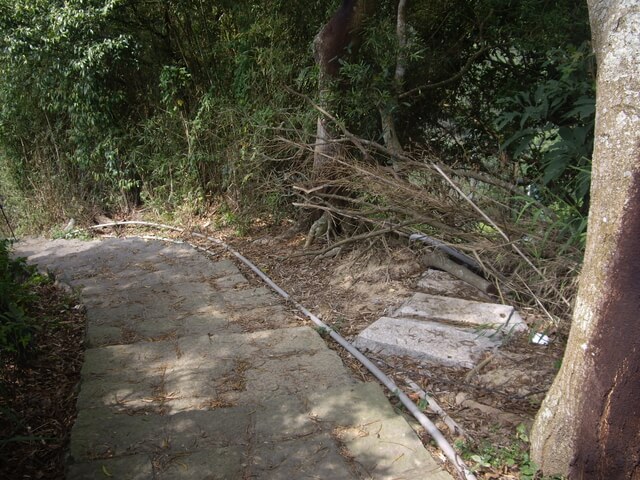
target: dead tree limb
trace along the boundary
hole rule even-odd
[[[445,271],[488,294],[497,294],[497,289],[493,284],[472,272],[465,267],[452,261],[440,252],[437,251],[423,255],[422,259],[423,264],[428,267],[433,267]]]
[[[438,403],[433,396],[430,395],[408,377],[404,377],[405,383],[422,399],[428,403],[427,408],[428,408],[440,417],[453,435],[458,435],[469,438],[469,436],[460,425],[451,418]]]
[[[344,245],[379,236],[394,232],[398,228],[402,228],[414,223],[413,220],[409,222],[404,222],[400,224],[378,230],[372,231],[362,234],[353,236],[343,240],[336,242],[321,250],[312,251],[297,253],[289,256],[286,258],[294,258],[304,256],[316,256],[323,255],[334,249]]]

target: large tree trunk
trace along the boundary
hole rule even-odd
[[[596,126],[587,245],[570,335],[562,366],[537,416],[532,433],[532,458],[546,474],[568,474],[570,478],[591,479],[640,479],[640,61],[640,11],[635,0],[588,0],[593,40],[598,66]]]

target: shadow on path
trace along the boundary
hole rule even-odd
[[[55,273],[60,280],[79,290],[87,311],[86,351],[78,403],[78,417],[72,433],[67,479],[305,479],[450,479],[430,456],[404,418],[395,413],[377,384],[357,382],[316,332],[288,312],[283,302],[264,287],[253,288],[230,260],[212,261],[189,246],[130,238],[87,242],[33,239],[16,244],[15,253]]]

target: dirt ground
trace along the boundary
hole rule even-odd
[[[527,434],[537,411],[559,368],[566,340],[561,334],[554,335],[549,346],[530,343],[530,335],[513,336],[500,351],[481,362],[481,367],[471,371],[426,364],[402,357],[368,356],[408,394],[413,392],[407,381],[413,382],[434,399],[465,430],[463,435],[453,435],[435,415],[429,415],[454,444],[469,457],[479,453],[470,463],[475,465],[480,478],[535,478],[525,475],[521,463],[527,459]],[[320,259],[304,255],[304,236],[300,234],[288,238],[285,228],[267,229],[258,225],[246,236],[227,235],[226,240],[257,265],[294,298],[349,340],[376,320],[398,306],[415,291],[417,282],[426,269],[420,264],[421,245],[409,245],[406,240],[378,240],[375,244],[357,245],[344,249],[337,255]],[[545,324],[544,315],[530,309],[518,309],[532,331],[539,331]],[[371,374],[340,347],[335,346],[347,364],[363,378],[369,378]],[[448,294],[453,297],[480,300],[482,295],[471,287]],[[436,276],[449,274],[437,271]],[[420,400],[414,392],[413,399]]]

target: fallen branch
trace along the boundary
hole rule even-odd
[[[455,74],[447,79],[438,82],[422,85],[406,91],[399,96],[400,100],[406,98],[414,94],[421,94],[423,90],[429,90],[439,88],[450,84],[458,80],[469,71],[476,59],[489,50],[489,47],[484,47],[470,56],[464,66]]]
[[[478,263],[473,259],[466,255],[447,245],[443,242],[427,235],[423,234],[412,234],[409,238],[410,241],[417,241],[437,247],[438,249],[459,260],[473,268],[479,269],[480,267]]]
[[[422,257],[422,261],[425,266],[437,268],[445,271],[488,294],[497,294],[497,288],[491,283],[467,269],[467,268],[454,262],[438,251],[426,254]]]
[[[439,163],[439,167],[446,171],[449,171],[457,176],[475,179],[481,182],[501,188],[515,194],[524,195],[523,189],[517,186],[500,179],[494,177],[486,173],[479,171],[456,169],[452,169]]]
[[[433,397],[429,395],[408,377],[404,377],[405,383],[422,399],[426,401],[430,410],[441,418],[452,434],[467,437],[468,435],[457,422],[454,421],[440,406]]]
[[[393,232],[397,229],[415,223],[412,221],[408,222],[405,222],[382,229],[373,231],[358,235],[353,236],[340,241],[336,242],[321,250],[312,251],[297,253],[289,256],[286,258],[294,258],[304,256],[316,256],[323,255],[332,250],[338,247],[370,238],[379,236]]]
[[[308,195],[315,192],[321,191],[332,186],[329,184],[325,184],[318,186],[308,189],[306,189],[301,186],[294,185],[293,188],[294,190],[298,190],[303,192],[304,194]]]
[[[479,363],[465,375],[465,383],[469,383],[472,378],[477,374],[495,358],[495,354],[491,354],[486,358]]]

